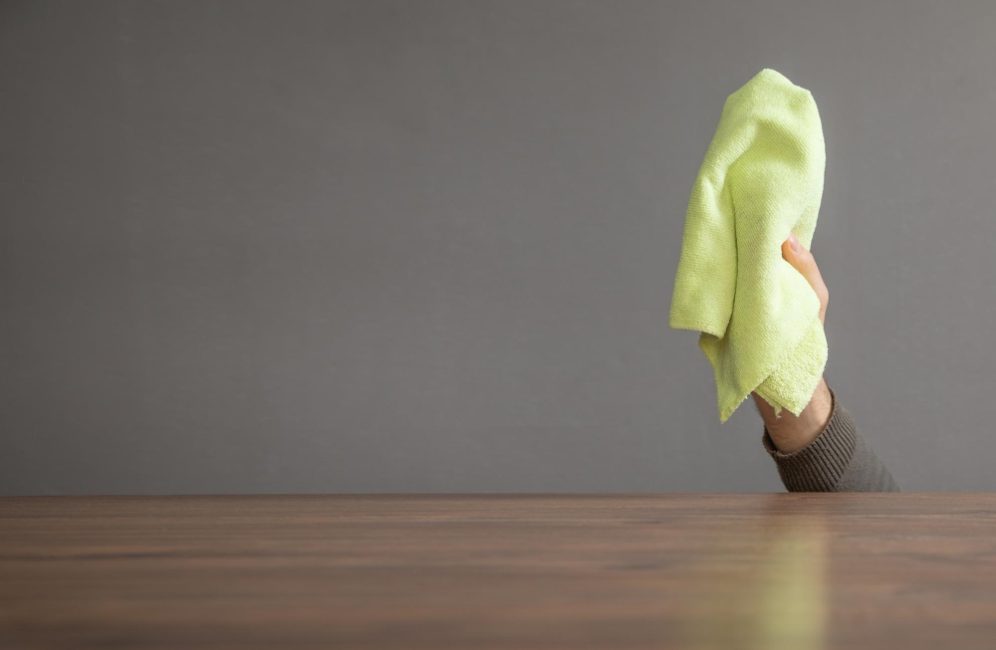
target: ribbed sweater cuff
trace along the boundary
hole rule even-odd
[[[843,407],[838,405],[835,393],[830,389],[832,400],[831,415],[827,424],[817,437],[805,447],[792,453],[784,453],[778,450],[765,427],[762,440],[765,449],[775,462],[779,473],[786,488],[790,491],[828,492],[834,490],[852,459],[857,441],[853,418]]]

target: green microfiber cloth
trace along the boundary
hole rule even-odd
[[[669,318],[671,328],[701,331],[698,343],[714,369],[720,421],[725,422],[753,390],[773,407],[777,415],[784,408],[798,416],[809,402],[823,374],[828,352],[826,336],[819,315],[820,301],[806,279],[782,257],[781,244],[793,231],[804,247],[810,248],[822,197],[825,166],[825,146],[820,117],[812,94],[775,70],[765,68],[727,98],[714,136],[697,175],[689,201]]]

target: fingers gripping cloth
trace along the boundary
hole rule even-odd
[[[725,422],[753,390],[779,413],[784,408],[798,416],[809,402],[823,374],[828,352],[825,332],[819,318],[820,300],[804,276],[782,257],[781,244],[793,231],[802,245],[810,248],[822,197],[825,166],[825,147],[820,117],[812,94],[772,69],[764,69],[726,99],[716,131],[695,180],[688,205],[669,318],[671,328],[701,331],[698,343],[714,370],[720,421]]]

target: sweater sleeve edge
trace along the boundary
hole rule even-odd
[[[834,491],[851,461],[856,447],[856,433],[853,419],[849,412],[840,405],[833,389],[828,387],[831,395],[831,414],[827,423],[814,440],[801,449],[788,454],[777,449],[766,427],[762,439],[763,446],[776,465],[783,483],[789,491],[812,491],[821,492]]]

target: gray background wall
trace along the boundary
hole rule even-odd
[[[688,192],[727,95],[764,66],[774,67],[813,92],[821,109],[828,147],[827,191],[813,247],[830,287],[828,381],[906,490],[996,489],[996,377],[993,180],[996,168],[996,13],[992,2],[508,2],[232,2],[3,2],[0,12],[0,488],[2,494],[347,491],[768,491],[782,488],[760,445],[761,423],[750,401],[720,427],[710,370],[693,333],[668,329],[667,315]]]

